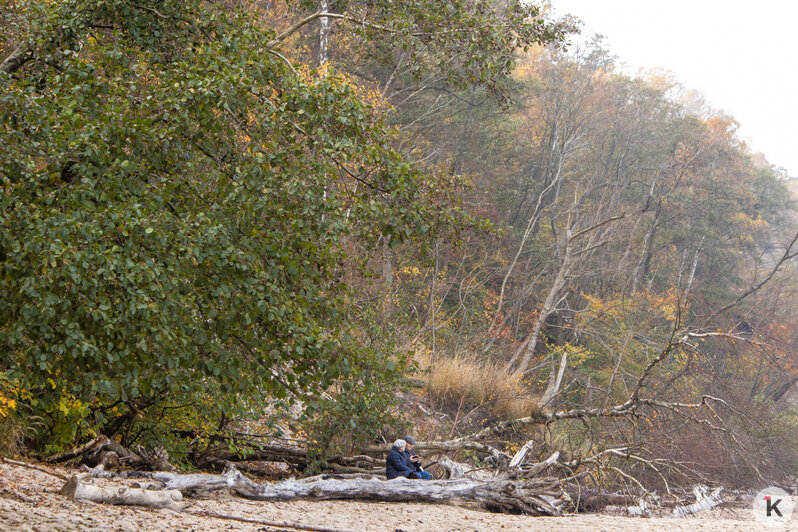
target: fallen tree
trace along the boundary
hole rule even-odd
[[[378,478],[338,478],[328,475],[322,475],[299,480],[291,479],[272,484],[254,482],[232,467],[220,475],[198,474],[154,473],[152,478],[163,483],[166,489],[179,491],[184,494],[192,494],[228,489],[247,499],[266,501],[282,501],[300,499],[351,499],[398,502],[419,501],[441,503],[449,503],[457,501],[471,501],[499,509],[520,511],[532,515],[559,515],[570,509],[570,497],[560,488],[559,481],[553,478],[522,480],[518,481],[506,479],[478,480],[463,477],[455,480],[422,481],[399,478],[387,482]]]
[[[261,443],[243,442],[230,438],[242,451],[234,452],[226,448],[215,448],[194,454],[190,457],[193,465],[199,469],[224,469],[227,463],[236,463],[238,469],[267,477],[287,477],[305,469],[310,463],[307,450],[302,447],[280,443]],[[101,464],[106,472],[123,466],[146,471],[175,471],[176,469],[169,461],[168,453],[162,447],[150,451],[139,445],[134,451],[122,445],[117,440],[101,435],[73,449],[43,457],[42,461],[49,463],[59,463],[80,458],[83,463],[91,468]],[[325,463],[328,468],[340,473],[365,473],[374,474],[385,467],[385,460],[361,454],[354,456],[336,456],[326,459]],[[486,446],[479,446],[480,450]]]

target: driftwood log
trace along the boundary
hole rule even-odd
[[[76,476],[72,476],[64,485],[59,493],[77,500],[116,505],[130,505],[160,508],[167,508],[174,507],[182,498],[181,492],[177,490],[153,490],[122,486],[115,488],[108,488],[82,483]]]
[[[13,460],[4,457],[0,457],[0,462],[1,462],[30,469],[37,470],[46,474],[60,478],[64,480],[68,480],[67,476],[63,474],[46,467]]]
[[[246,453],[237,453],[226,450],[217,450],[200,456],[196,461],[196,466],[201,469],[213,465],[226,462],[241,462],[248,461],[271,462],[283,462],[297,468],[304,468],[308,462],[308,458],[306,449],[290,446],[266,444],[259,444],[256,449],[248,449]]]
[[[708,488],[702,486],[698,486],[693,489],[696,500],[695,503],[688,505],[680,505],[675,507],[669,517],[685,517],[688,515],[708,510],[713,508],[723,502],[721,495],[722,488],[718,488],[710,493]]]
[[[166,488],[188,494],[228,489],[245,498],[264,501],[282,501],[300,499],[350,499],[397,502],[420,502],[451,503],[457,501],[472,501],[493,508],[519,511],[532,515],[559,515],[568,510],[563,506],[569,501],[561,489],[556,479],[536,479],[520,481],[498,479],[490,480],[474,480],[466,478],[440,481],[420,481],[401,478],[386,481],[375,478],[354,478],[340,479],[325,475],[299,480],[291,479],[272,484],[252,482],[232,467],[220,475],[198,474],[153,473],[153,479],[164,483]]]

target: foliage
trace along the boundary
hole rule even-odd
[[[354,451],[371,442],[386,426],[395,428],[403,426],[404,413],[397,392],[406,389],[405,372],[410,364],[409,355],[400,353],[392,355],[363,351],[359,357],[353,359],[349,370],[338,379],[329,390],[312,398],[307,405],[304,423],[308,436],[308,447],[312,470],[326,457]]]
[[[364,19],[370,21],[357,29],[364,38],[356,52],[361,61],[371,59],[383,64],[390,64],[400,55],[406,55],[406,75],[417,82],[432,75],[446,86],[454,90],[481,84],[497,95],[506,95],[506,82],[515,65],[515,50],[525,49],[533,45],[562,42],[566,33],[572,29],[568,24],[546,20],[540,7],[517,0],[499,3],[486,0],[456,0],[443,3],[427,0],[339,1],[335,7],[345,10],[357,19]]]
[[[682,88],[658,76],[630,78],[615,71],[612,60],[597,42],[567,54],[551,48],[535,48],[518,58],[513,106],[503,112],[486,103],[464,108],[426,137],[419,156],[455,162],[476,186],[464,196],[472,211],[491,217],[503,237],[475,235],[462,250],[441,243],[435,272],[406,277],[406,291],[397,286],[398,300],[423,311],[419,320],[421,342],[434,341],[441,353],[475,352],[492,361],[515,360],[528,345],[535,345],[524,393],[533,398],[561,384],[548,410],[603,408],[626,401],[642,372],[669,344],[672,334],[709,334],[659,361],[642,384],[641,396],[682,403],[699,403],[705,393],[726,402],[715,405],[726,432],[706,428],[719,420],[707,406],[678,415],[663,409],[640,412],[637,419],[553,424],[543,437],[552,448],[586,456],[611,446],[627,445],[649,456],[697,465],[678,469],[678,482],[693,481],[706,474],[735,484],[753,476],[763,461],[786,460],[775,441],[792,431],[788,422],[778,437],[753,427],[789,408],[794,397],[796,346],[794,331],[795,259],[773,269],[796,229],[793,185],[759,156],[752,156],[736,135],[736,123],[728,116],[679,101]],[[431,373],[428,389],[437,394],[453,372],[442,362],[439,375]],[[715,313],[772,273],[774,278],[724,313]],[[734,456],[733,466],[708,456]],[[446,361],[459,368],[457,357]]]
[[[12,415],[17,406],[17,399],[19,395],[18,387],[6,377],[4,373],[0,373],[0,418],[3,418]]]
[[[132,423],[140,411],[158,404],[195,403],[210,389],[218,390],[215,406],[231,410],[243,395],[291,400],[319,393],[349,375],[359,358],[380,356],[361,349],[349,331],[345,285],[339,281],[344,237],[373,241],[381,233],[395,243],[424,233],[431,223],[448,223],[454,211],[434,208],[425,193],[433,184],[388,147],[391,134],[357,97],[351,85],[335,75],[297,74],[277,56],[264,53],[274,35],[241,9],[230,12],[202,2],[141,2],[93,0],[88,2],[30,3],[41,18],[28,21],[32,61],[14,75],[0,77],[0,175],[3,192],[0,202],[0,366],[44,402],[33,404],[54,416],[54,427],[72,423],[73,433],[57,435],[59,444],[74,436],[75,421],[92,411],[105,426],[120,429],[107,410],[121,407],[120,418]],[[371,364],[377,383],[385,366]]]

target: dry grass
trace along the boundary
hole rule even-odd
[[[41,419],[37,416],[27,415],[23,415],[24,408],[13,412],[6,412],[5,415],[0,416],[0,456],[17,456],[24,453],[25,445],[25,440],[35,436],[38,430],[42,426]]]
[[[431,399],[443,406],[465,410],[478,410],[495,418],[508,419],[527,416],[537,405],[537,401],[532,396],[518,374],[508,372],[502,364],[464,354],[460,354],[453,357],[441,357],[429,366],[429,372],[426,378],[426,388]]]

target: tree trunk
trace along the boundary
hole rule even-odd
[[[565,285],[566,278],[571,266],[571,243],[567,242],[565,246],[563,258],[560,268],[549,290],[541,310],[537,318],[530,334],[508,364],[508,368],[512,366],[520,353],[525,353],[517,369],[521,374],[528,368],[531,358],[535,351],[539,336],[545,321],[554,309],[557,301],[557,297],[562,289]]]
[[[633,275],[632,283],[631,295],[635,295],[641,280],[647,276],[650,268],[650,264],[654,251],[654,243],[656,232],[658,228],[662,206],[661,200],[658,205],[650,228],[646,235],[644,249],[639,261],[638,265]]]
[[[543,394],[540,401],[540,407],[546,407],[558,393],[560,388],[565,369],[567,365],[568,353],[564,350],[560,361],[559,370],[554,378],[555,373],[552,371],[549,381],[548,385]],[[553,370],[555,366],[551,365]],[[552,359],[552,364],[555,363]]]
[[[509,510],[521,511],[531,515],[561,515],[568,498],[557,499],[564,495],[556,479],[535,479],[522,481],[502,480],[474,480],[466,478],[441,481],[423,481],[400,478],[389,481],[361,478],[342,480],[323,475],[302,480],[292,479],[273,484],[258,484],[243,476],[240,472],[231,468],[222,475],[155,473],[153,478],[164,483],[167,489],[190,493],[228,489],[248,499],[267,501],[282,501],[298,499],[338,499],[401,502],[418,501],[440,503],[452,503],[458,501],[469,501]]]
[[[328,61],[328,49],[329,27],[329,18],[325,16],[320,18],[319,39],[319,66],[324,66]],[[325,13],[328,11],[329,5],[328,0],[321,0],[319,5],[321,12]]]
[[[114,489],[80,483],[77,477],[73,476],[64,484],[59,493],[77,500],[81,500],[107,504],[124,505],[132,505],[159,508],[173,507],[178,502],[182,500],[182,492],[175,490],[161,490],[157,491],[124,486]]]

